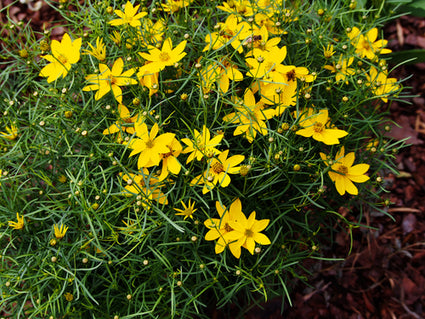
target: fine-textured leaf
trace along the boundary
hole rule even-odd
[[[394,52],[388,55],[391,57],[391,62],[394,64],[404,63],[407,64],[414,64],[418,63],[425,62],[425,49],[414,49],[410,50],[406,50],[398,52]]]
[[[400,12],[405,12],[410,14],[411,15],[421,17],[425,17],[425,0],[413,0],[413,1],[399,8]]]

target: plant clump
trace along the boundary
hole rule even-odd
[[[38,41],[29,28],[10,21],[6,27],[12,41],[5,44],[11,63],[1,71],[0,164],[1,283],[0,311],[27,318],[144,317],[149,318],[208,317],[206,309],[236,303],[242,307],[277,296],[289,299],[292,281],[306,278],[305,259],[323,259],[322,251],[331,245],[336,231],[351,236],[352,227],[361,227],[364,209],[383,209],[384,176],[394,170],[394,155],[403,144],[385,137],[386,105],[402,93],[402,82],[390,77],[386,60],[389,52],[379,27],[389,18],[378,18],[381,8],[353,6],[353,1],[212,1],[184,0],[178,1],[104,2],[78,2],[53,4],[62,15],[67,32],[56,41],[46,31]],[[349,215],[339,214],[341,206],[349,209]]]

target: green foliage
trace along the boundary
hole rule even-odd
[[[401,96],[402,83],[387,76],[385,43],[376,31],[390,17],[380,17],[362,1],[360,10],[351,1],[275,2],[271,5],[254,9],[270,15],[256,20],[242,6],[235,21],[254,30],[231,26],[231,12],[219,8],[221,1],[196,1],[168,12],[164,1],[145,1],[133,14],[145,12],[139,19],[144,26],[115,23],[125,2],[74,2],[48,3],[60,12],[68,32],[58,41],[51,38],[49,32],[35,35],[28,26],[10,21],[0,30],[7,36],[2,42],[0,136],[0,260],[0,309],[5,317],[134,318],[208,317],[207,307],[223,307],[233,302],[242,308],[278,296],[290,300],[290,287],[295,280],[305,280],[312,269],[304,269],[304,260],[323,258],[322,249],[332,246],[336,232],[343,232],[350,238],[352,228],[361,226],[364,209],[384,210],[389,203],[383,199],[385,175],[394,171],[394,155],[402,145],[383,136],[390,127],[384,103]],[[226,225],[216,225],[234,210],[238,215]],[[208,130],[212,145],[196,133]],[[255,210],[255,218],[249,218],[251,228],[241,223]],[[261,76],[261,63],[273,61]],[[216,254],[221,239],[228,245]],[[104,42],[105,59],[98,43],[98,38]],[[174,51],[165,49],[170,38]],[[68,227],[67,231],[55,229],[62,225]],[[240,210],[231,204],[241,201]],[[267,38],[275,44],[261,43]]]

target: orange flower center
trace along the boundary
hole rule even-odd
[[[215,174],[219,174],[224,171],[223,166],[221,163],[217,162],[215,162],[215,163],[211,165],[212,169],[213,170]]]
[[[348,173],[348,168],[344,165],[340,165],[337,170],[339,172],[345,175]]]
[[[116,82],[116,78],[111,74],[110,73],[107,77],[108,82],[109,80],[110,85],[114,85]]]
[[[228,232],[233,231],[233,229],[227,222],[224,226],[225,231]]]
[[[371,49],[369,41],[366,39],[365,38],[362,42],[362,46],[365,50],[369,50]]]
[[[60,63],[64,65],[68,62],[66,57],[64,55],[60,54],[57,56],[57,60],[58,59]]]
[[[323,132],[324,128],[324,127],[323,123],[317,122],[315,122],[313,126],[313,128],[314,132],[319,133]]]

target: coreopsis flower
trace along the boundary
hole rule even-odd
[[[271,243],[270,239],[265,235],[261,233],[268,225],[270,221],[269,219],[256,220],[256,213],[254,210],[247,219],[245,215],[241,210],[238,211],[236,211],[233,219],[229,221],[229,225],[233,230],[226,235],[226,239],[230,241],[229,246],[231,252],[236,258],[240,258],[241,252],[241,247],[243,247],[249,251],[252,255],[254,254],[255,244],[256,243],[263,245],[270,245]]]
[[[54,234],[57,239],[62,239],[65,235],[69,227],[63,224],[59,225],[55,224],[54,227]]]
[[[204,173],[196,177],[191,181],[190,186],[204,184],[203,188],[202,193],[205,194],[212,190],[216,185],[223,187],[227,187],[231,181],[229,174],[238,174],[240,170],[240,166],[236,166],[239,164],[245,159],[245,155],[235,155],[227,158],[229,150],[225,150],[219,154],[217,158],[211,158],[208,162],[208,166]]]
[[[333,45],[329,44],[328,44],[326,48],[324,46],[323,49],[323,54],[326,59],[328,59],[332,57],[335,53]]]
[[[155,201],[161,204],[168,204],[168,200],[166,195],[160,191],[161,184],[156,176],[150,175],[148,169],[144,168],[137,174],[129,173],[120,173],[120,175],[126,184],[125,188],[123,195],[128,196],[132,196],[137,195],[141,202],[142,207],[146,209],[150,209],[153,201]]]
[[[261,80],[260,82],[261,102],[268,105],[276,105],[275,112],[275,116],[280,116],[284,112],[287,107],[291,106],[296,105],[297,97],[297,81],[295,80],[288,81],[270,82],[266,80]]]
[[[240,53],[244,52],[243,51],[242,42],[248,37],[251,32],[251,28],[249,24],[244,21],[239,23],[239,19],[235,14],[229,15],[224,23],[220,22],[217,24],[219,31],[208,34],[205,37],[205,41],[207,44],[203,50],[206,51],[211,49],[216,50],[221,48],[228,44],[229,44],[236,50]]]
[[[286,57],[287,51],[286,45],[281,48],[274,47],[267,51],[259,49],[253,49],[252,52],[253,57],[246,58],[245,61],[249,65],[250,69],[246,75],[257,79],[263,78],[267,78],[267,80],[275,82],[282,82],[282,74],[285,73],[282,63]]]
[[[138,33],[138,37],[142,43],[146,46],[151,45],[155,45],[163,41],[163,35],[166,30],[166,23],[164,19],[160,18],[154,24],[151,19],[147,18],[143,20],[143,24]]]
[[[155,123],[149,133],[147,125],[141,120],[137,120],[135,124],[136,137],[130,140],[128,146],[132,151],[129,156],[130,157],[139,154],[138,163],[138,168],[150,167],[159,165],[161,159],[161,154],[166,154],[170,152],[169,144],[170,146],[176,134],[170,133],[164,133],[158,136],[159,128],[158,123]]]
[[[152,73],[158,72],[162,70],[167,66],[172,66],[176,63],[180,61],[186,54],[184,51],[187,41],[185,40],[181,42],[173,49],[173,46],[171,38],[167,38],[164,42],[160,50],[154,46],[148,46],[149,53],[139,52],[139,55],[146,60],[152,62],[146,65],[141,68],[146,68]]]
[[[133,68],[123,72],[124,63],[122,58],[118,58],[114,63],[111,70],[107,65],[103,64],[99,64],[99,74],[88,74],[85,78],[90,84],[84,87],[82,91],[92,91],[97,90],[95,97],[95,100],[98,100],[106,94],[112,90],[115,98],[119,103],[122,103],[122,91],[121,86],[125,86],[130,85],[137,84],[137,81],[131,77],[134,73],[136,69]]]
[[[238,214],[242,209],[241,201],[237,198],[228,208],[217,201],[216,204],[216,209],[218,213],[220,218],[210,218],[204,221],[204,225],[209,229],[204,238],[208,241],[217,240],[215,247],[215,253],[218,254],[224,251],[226,247],[231,241],[225,236],[234,229],[229,225],[229,222],[235,219]]]
[[[168,12],[172,12],[172,13],[176,12],[185,7],[186,7],[194,1],[192,0],[166,0],[166,2],[165,4],[161,4],[162,8],[163,11]]]
[[[266,109],[263,102],[256,102],[253,92],[249,89],[244,93],[244,101],[236,102],[234,106],[236,111],[229,114],[223,117],[223,120],[232,124],[238,124],[234,132],[233,136],[239,135],[244,133],[248,141],[252,143],[256,136],[257,132],[263,135],[267,135],[268,133],[267,126],[265,122],[276,114],[274,109]]]
[[[184,220],[188,218],[189,216],[192,220],[194,212],[198,209],[194,208],[195,202],[191,202],[191,201],[189,198],[188,205],[186,205],[182,200],[181,203],[184,209],[172,208],[179,213],[174,214],[176,215],[180,215],[184,216]]]
[[[214,85],[216,84],[222,93],[226,93],[229,89],[230,84],[230,80],[235,81],[243,81],[243,75],[238,69],[236,65],[227,60],[223,60],[222,62],[216,62],[209,64],[202,68],[199,72],[201,87],[204,94],[208,93],[212,90]]]
[[[139,114],[131,117],[130,112],[127,107],[122,104],[119,104],[118,107],[119,118],[117,121],[102,132],[103,135],[107,135],[112,134],[123,131],[129,133],[129,134],[133,134],[135,133],[134,124],[141,115]]]
[[[85,53],[91,55],[100,61],[104,61],[106,58],[106,47],[104,43],[102,38],[98,37],[96,39],[96,45],[95,47],[90,43],[87,44],[90,46],[91,50],[84,50]]]
[[[345,81],[347,85],[348,83],[348,77],[355,74],[355,69],[349,67],[353,62],[354,61],[354,57],[350,57],[349,59],[344,59],[342,55],[341,55],[337,63],[333,63],[333,65],[325,65],[324,68],[331,71],[332,73],[336,73],[336,77],[335,78],[337,82],[341,81]]]
[[[327,108],[319,111],[319,113],[313,114],[302,119],[298,124],[303,128],[295,132],[297,134],[306,137],[311,137],[314,139],[327,145],[340,144],[339,139],[349,134],[346,131],[338,129],[329,125],[330,121]]]
[[[335,184],[336,189],[340,195],[344,195],[346,192],[353,195],[357,195],[358,191],[357,187],[352,182],[358,183],[362,183],[368,181],[370,177],[364,174],[368,171],[370,164],[361,164],[353,165],[355,158],[354,152],[351,152],[344,156],[345,150],[343,146],[335,156],[335,160],[331,162],[332,164],[329,163],[327,158],[324,153],[320,153],[320,156],[327,166],[331,164],[331,169],[328,173],[330,178]]]
[[[41,56],[46,60],[51,62],[41,69],[39,75],[43,77],[47,77],[47,82],[50,83],[62,76],[64,78],[68,73],[72,65],[78,62],[80,58],[80,50],[82,42],[82,37],[72,41],[69,34],[65,33],[61,41],[53,40],[51,44],[51,55]]]
[[[140,5],[138,5],[134,7],[132,3],[128,0],[124,8],[124,12],[120,10],[114,10],[115,14],[119,16],[120,18],[109,21],[108,24],[112,25],[113,26],[125,25],[129,25],[133,27],[137,27],[141,25],[141,23],[140,19],[147,15],[147,12],[145,12],[137,13],[138,9],[139,9]]]
[[[258,49],[264,51],[270,51],[275,48],[277,48],[277,46],[280,42],[282,38],[276,37],[269,40],[269,32],[266,26],[262,24],[261,28],[254,28],[250,37],[245,40],[244,44],[250,48],[254,49]],[[247,53],[246,57],[252,56],[252,51]]]
[[[19,230],[23,229],[24,225],[24,216],[20,216],[19,213],[16,213],[16,216],[17,222],[13,221],[8,221],[9,228],[10,227],[14,229]]]
[[[399,88],[396,78],[388,78],[386,72],[379,72],[375,67],[371,67],[369,74],[366,74],[367,81],[367,85],[371,87],[372,91],[375,96],[380,97],[386,104],[388,101],[388,96],[392,93],[396,92]]]
[[[138,72],[136,75],[139,81],[139,84],[149,89],[149,96],[151,96],[159,91],[159,82],[158,80],[159,72],[153,72],[149,69],[149,65],[153,62],[147,62],[144,67],[140,67]]]
[[[351,40],[351,44],[355,47],[355,51],[361,58],[365,57],[370,60],[374,60],[378,55],[383,54],[387,54],[393,52],[389,49],[385,48],[387,44],[387,40],[382,39],[377,41],[378,33],[378,29],[374,28],[370,30],[365,34],[361,34],[360,30],[356,27],[353,27],[351,31],[347,35]]]
[[[260,12],[256,14],[255,13],[254,19],[256,24],[261,27],[265,26],[267,30],[270,34],[277,35],[282,35],[287,34],[287,32],[282,30],[282,28],[277,25],[275,19],[274,20],[272,16],[273,14],[273,10],[269,10],[269,12]],[[274,39],[279,39],[280,41],[280,38],[276,38]]]
[[[112,31],[112,35],[111,33],[110,38],[116,45],[120,45],[122,40],[121,38],[121,34],[117,31]]]
[[[253,7],[253,6],[249,0],[229,0],[231,1],[223,2],[223,5],[218,5],[217,8],[223,11],[235,14],[237,14],[249,17],[253,15],[254,14]]]
[[[18,128],[14,125],[12,124],[10,127],[6,126],[6,132],[0,132],[0,136],[6,139],[10,140],[14,140],[17,138],[18,134]]]
[[[188,138],[183,138],[181,141],[188,146],[183,150],[183,154],[190,153],[187,159],[186,163],[188,163],[195,159],[199,161],[205,157],[210,158],[221,153],[218,149],[214,148],[219,145],[224,136],[223,134],[219,134],[215,136],[211,139],[211,134],[208,128],[204,125],[201,133],[195,129],[193,135],[193,140]]]
[[[168,153],[161,153],[160,155],[162,163],[162,167],[161,172],[159,176],[159,181],[166,179],[170,173],[177,175],[181,169],[181,165],[177,158],[182,152],[182,146],[179,141],[175,138],[173,138],[170,144],[166,145],[168,149]]]

